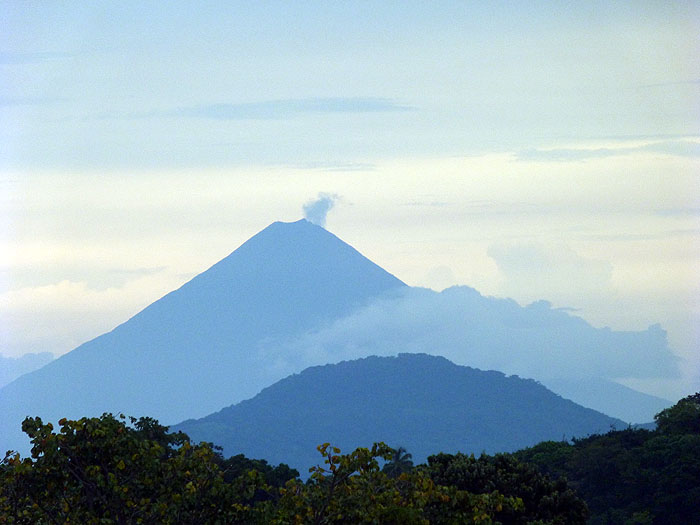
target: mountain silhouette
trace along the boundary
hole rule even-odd
[[[599,378],[559,379],[543,378],[542,382],[545,386],[563,397],[570,399],[582,405],[635,424],[647,424],[653,421],[655,415],[673,404],[668,400],[642,393],[610,380]]]
[[[27,449],[20,425],[23,417],[39,415],[46,420],[102,414],[107,411],[138,416],[147,415],[168,423],[205,415],[233,402],[253,396],[262,388],[286,376],[289,372],[275,369],[276,356],[258,346],[264,343],[267,349],[277,337],[292,337],[346,315],[374,298],[406,285],[327,231],[305,220],[290,223],[275,222],[247,241],[231,254],[175,291],[171,292],[110,332],[89,341],[38,370],[20,377],[0,390],[0,449]]]
[[[6,357],[0,354],[0,388],[5,385],[11,382],[22,375],[40,368],[54,359],[53,353],[45,352],[39,353],[28,353],[18,358]]]
[[[371,357],[329,365],[312,367],[282,380],[265,389],[253,398],[228,407],[199,420],[187,420],[172,429],[184,431],[195,441],[207,441],[222,446],[225,456],[242,453],[249,457],[263,458],[274,464],[285,461],[302,472],[323,461],[315,450],[317,445],[327,441],[345,452],[382,440],[392,447],[404,446],[418,462],[437,452],[491,453],[516,450],[546,440],[558,440],[609,431],[611,427],[626,428],[625,423],[562,398],[535,381],[457,365],[444,358],[425,354],[399,354],[398,357]]]

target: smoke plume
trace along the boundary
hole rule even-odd
[[[312,223],[325,228],[327,214],[334,206],[339,197],[335,194],[325,193],[319,193],[316,199],[308,202],[303,206],[304,216],[305,219]]]

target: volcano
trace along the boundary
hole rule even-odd
[[[21,421],[27,416],[38,416],[53,421],[62,417],[77,418],[111,412],[136,416],[147,415],[168,423],[205,415],[237,401],[248,398],[290,373],[275,366],[280,356],[274,355],[275,340],[293,337],[346,315],[377,297],[405,287],[404,283],[372,262],[328,231],[305,220],[290,223],[275,222],[254,236],[225,258],[181,287],[158,300],[112,331],[85,343],[39,370],[22,376],[0,390],[0,447],[22,449],[26,439],[20,432]]]

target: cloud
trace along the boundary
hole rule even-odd
[[[52,265],[42,264],[24,264],[11,268],[0,268],[0,295],[12,290],[27,289],[38,289],[64,281],[85,284],[87,290],[94,291],[102,291],[112,288],[124,287],[128,282],[142,277],[155,276],[169,269],[165,266],[139,267],[130,268],[106,266],[85,261],[78,261],[70,263],[64,262]]]
[[[544,301],[539,301],[523,307],[512,300],[485,297],[469,287],[453,287],[438,293],[424,289],[411,288],[395,296],[381,299],[326,327],[291,341],[267,341],[260,350],[279,368],[289,372],[298,371],[305,366],[373,355],[394,355],[400,352],[422,352],[443,356],[457,363],[487,370],[491,369],[535,379],[556,378],[678,378],[678,360],[669,349],[665,331],[656,325],[639,332],[618,332],[605,328],[594,328],[583,320]]]
[[[689,157],[700,157],[700,142],[694,141],[665,141],[663,142],[651,144],[641,149],[641,151],[657,152],[676,156]]]
[[[49,352],[60,355],[95,337],[112,329],[158,298],[181,285],[184,279],[171,273],[154,269],[153,273],[136,274],[120,286],[93,288],[86,283],[65,280],[57,283],[10,290],[0,294],[0,353],[11,356],[17,356],[31,352]]]
[[[224,103],[212,104],[183,108],[169,112],[174,116],[223,120],[262,119],[260,120],[289,118],[303,114],[354,113],[367,113],[408,111],[414,109],[408,106],[399,105],[388,99],[375,97],[336,97],[331,98],[285,99],[236,104]]]
[[[670,230],[652,233],[624,233],[600,234],[588,235],[587,237],[591,239],[610,241],[638,241],[665,240],[674,238],[691,237],[700,237],[700,229],[696,228],[690,228],[688,229],[680,229]],[[700,214],[692,209],[676,209],[658,210],[657,215],[664,217],[694,217]]]
[[[0,95],[0,107],[28,106],[32,106],[48,104],[59,102],[63,100],[55,97],[35,97],[19,96],[11,97]]]
[[[344,172],[367,171],[372,171],[376,170],[377,164],[357,162],[306,162],[291,165],[287,167],[298,170],[315,170],[329,172]]]
[[[690,217],[700,217],[700,207],[677,207],[675,208],[670,208],[660,209],[656,211],[657,215],[669,217],[677,217],[681,216]],[[696,228],[697,229],[677,230],[671,233],[680,234],[700,234],[700,229]]]
[[[339,198],[338,195],[326,193],[319,193],[317,199],[308,202],[303,206],[304,218],[310,222],[319,226],[325,227],[327,214],[332,209]]]
[[[448,266],[444,265],[440,265],[431,268],[427,273],[419,284],[436,290],[443,290],[458,283],[458,281],[452,269]]]
[[[402,206],[420,207],[441,208],[447,207],[451,205],[451,203],[446,201],[430,201],[412,200],[412,201],[401,203]]]
[[[700,156],[700,143],[696,140],[666,140],[668,141],[653,142],[635,146],[605,147],[588,148],[584,147],[574,148],[532,149],[519,151],[516,155],[516,159],[520,161],[551,162],[579,161],[627,155],[638,153],[660,153],[674,156],[695,158]]]
[[[377,97],[332,97],[328,98],[284,99],[244,103],[215,103],[169,109],[131,112],[127,111],[118,112],[108,111],[93,114],[84,118],[85,122],[91,121],[166,118],[182,118],[226,121],[249,120],[258,120],[262,121],[288,119],[313,114],[353,114],[399,112],[413,111],[414,107],[398,104],[389,99]],[[217,146],[227,146],[233,144],[228,142],[216,142]],[[351,163],[340,163],[342,168]],[[360,169],[364,169],[364,165],[360,165]]]

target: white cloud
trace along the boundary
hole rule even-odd
[[[444,356],[457,363],[488,370],[492,369],[537,379],[553,378],[620,377],[674,379],[679,377],[676,358],[668,348],[664,332],[658,326],[634,334],[593,328],[580,319],[553,308],[547,302],[538,302],[524,308],[511,300],[483,297],[472,288],[456,287],[437,293],[422,289],[411,289],[399,297],[380,300],[326,327],[291,342],[270,340],[261,348],[276,362],[286,361],[288,373],[309,365],[355,358],[370,355],[394,355],[400,352],[422,352]]]
[[[183,278],[166,271],[136,277],[120,287],[113,287],[99,290],[91,288],[84,282],[63,281],[55,284],[11,290],[0,294],[0,317],[4,320],[0,327],[1,353],[7,356],[19,356],[29,352],[49,352],[60,355],[95,337],[114,328],[160,297],[183,284]]]

